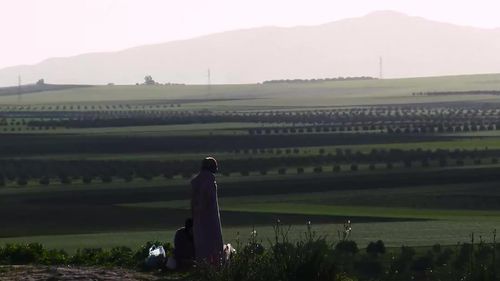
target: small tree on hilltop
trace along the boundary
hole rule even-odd
[[[148,75],[144,77],[144,85],[155,85],[156,83],[152,77],[151,75]]]

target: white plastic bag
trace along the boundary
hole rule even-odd
[[[145,263],[147,267],[154,269],[157,268],[161,268],[166,258],[166,253],[163,247],[154,245],[149,249],[149,255],[146,259]]]

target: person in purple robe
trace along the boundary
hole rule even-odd
[[[192,192],[191,208],[193,221],[193,232],[196,260],[200,262],[207,262],[215,265],[220,263],[224,246],[223,242],[220,217],[217,192],[217,187],[215,179],[215,174],[218,170],[218,165],[216,160],[211,157],[207,157],[202,161],[201,170],[197,176],[191,180]]]

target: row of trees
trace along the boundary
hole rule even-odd
[[[305,167],[313,167],[312,172],[317,173],[327,172],[324,168],[329,165],[332,172],[349,171],[357,171],[362,167],[369,170],[392,169],[397,166],[409,168],[439,166],[437,167],[491,164],[499,164],[500,150],[465,151],[461,150],[452,151],[444,150],[432,151],[416,150],[412,151],[392,150],[373,150],[368,153],[355,152],[338,149],[335,154],[328,154],[324,152],[313,156],[302,156],[272,157],[225,160],[221,168],[224,175],[235,174],[246,176],[252,173],[258,173],[264,175],[272,171],[276,171],[280,174],[296,173],[301,174],[305,172]],[[188,179],[197,171],[199,163],[193,160],[173,161],[121,161],[77,160],[69,161],[47,160],[1,160],[0,165],[0,184],[4,185],[7,181],[16,182],[20,185],[25,185],[31,180],[37,180],[41,185],[46,185],[55,180],[68,185],[75,180],[80,180],[85,183],[90,183],[97,180],[105,183],[112,182],[115,177],[128,181],[138,178],[149,180],[161,176],[170,179],[180,176]]]
[[[320,83],[324,82],[341,81],[349,81],[370,80],[374,80],[378,78],[376,78],[368,76],[352,77],[346,77],[327,78],[307,79],[287,79],[271,80],[267,80],[261,83],[266,84],[270,84],[289,83]]]
[[[96,113],[104,111],[121,111],[121,113],[126,113],[127,111],[131,111],[163,109],[168,109],[181,106],[181,103],[177,103],[167,102],[169,103],[153,104],[73,104],[51,105],[0,105],[0,110],[6,115],[7,112],[9,116],[15,116],[32,114],[43,112],[51,112],[57,116],[57,111],[71,111],[77,113],[80,111],[92,111]]]
[[[362,125],[356,124],[327,126],[323,125],[317,126],[312,125],[306,126],[295,126],[256,128],[248,129],[248,133],[251,135],[289,134],[314,133],[347,132],[378,132],[398,134],[403,133],[411,134],[430,133],[446,133],[480,131],[486,131],[497,130],[500,126],[500,122],[488,124],[482,124],[471,122],[461,124],[448,124],[444,123],[438,124],[423,124],[401,125],[392,125],[388,124],[382,125]]]
[[[4,113],[4,117],[35,118],[29,124],[33,126],[44,125],[63,127],[95,127],[173,124],[210,123],[231,122],[272,123],[288,124],[331,127],[382,128],[389,132],[388,128],[419,128],[411,131],[447,131],[451,128],[464,130],[468,128],[483,130],[495,129],[496,125],[500,124],[500,111],[496,109],[445,109],[433,111],[405,110],[394,111],[391,109],[375,110],[353,109],[327,110],[267,112],[194,111],[176,110],[165,110],[161,109],[127,110],[90,111],[27,112]]]

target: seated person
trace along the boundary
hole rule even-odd
[[[176,268],[180,269],[187,268],[191,267],[194,263],[195,255],[194,243],[193,238],[193,220],[189,217],[185,222],[185,226],[177,230],[175,234],[174,243],[174,248],[173,252],[176,263]]]

